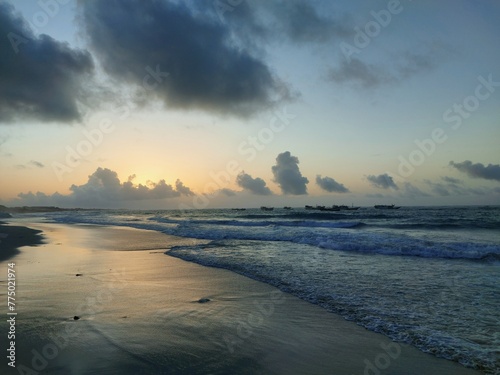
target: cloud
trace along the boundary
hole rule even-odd
[[[462,181],[454,178],[448,177],[442,177],[442,180],[446,183],[435,182],[428,180],[424,180],[432,189],[434,193],[440,196],[447,196],[456,195],[465,196],[476,195],[483,196],[495,193],[495,189],[490,189],[483,187],[470,188],[463,185]]]
[[[38,168],[43,168],[46,166],[42,163],[34,160],[31,160],[29,163],[29,164],[34,166]]]
[[[332,38],[350,36],[354,34],[353,29],[347,25],[345,21],[328,17],[323,14],[310,3],[302,0],[288,0],[284,1],[271,1],[259,2],[265,11],[267,9],[267,19],[271,18],[274,35],[286,35],[292,42],[299,43],[308,43],[315,42],[324,43],[330,41]]]
[[[291,40],[298,42],[326,42],[330,40],[334,37],[343,37],[350,36],[354,34],[353,30],[342,20],[326,17],[317,10],[308,2],[299,0],[293,1],[285,1],[280,3],[280,11],[275,12],[275,15],[280,18]],[[286,11],[282,11],[285,6]]]
[[[403,191],[402,195],[409,198],[414,199],[420,197],[430,197],[431,195],[423,191],[414,185],[408,182],[405,182],[403,186]]]
[[[273,1],[248,0],[244,1],[230,2],[192,2],[205,14],[210,13],[214,8],[220,21],[232,26],[232,30],[240,38],[246,40],[250,37],[264,41],[281,40],[285,38],[294,43],[300,44],[311,43],[326,43],[337,37],[354,36],[354,29],[347,24],[345,18],[333,17],[330,12],[324,12],[308,1],[300,0],[281,0]]]
[[[350,62],[346,60],[342,60],[338,68],[332,68],[329,73],[329,78],[335,82],[340,84],[349,83],[347,82],[359,84],[362,88],[370,88],[380,86],[387,83],[394,82],[395,78],[389,72],[378,66],[366,63],[356,58],[352,58]]]
[[[390,189],[391,188],[395,190],[399,190],[398,186],[397,186],[392,177],[387,174],[383,174],[376,176],[374,175],[370,175],[366,177],[369,182],[374,186],[378,188],[386,189]]]
[[[178,178],[175,183],[176,190],[182,195],[189,196],[193,196],[195,195],[190,188],[185,186]]]
[[[454,54],[454,51],[448,46],[440,42],[434,42],[429,45],[425,45],[417,51],[409,51],[401,52],[395,55],[391,62],[383,62],[378,64],[365,62],[356,57],[341,60],[340,64],[335,68],[331,68],[328,75],[329,78],[336,83],[343,84],[349,83],[361,86],[363,88],[374,88],[388,84],[394,84],[422,73],[431,71],[437,67],[441,61],[446,60],[448,55]]]
[[[309,182],[307,178],[303,177],[298,166],[300,160],[296,157],[291,155],[289,151],[278,154],[276,161],[276,165],[271,168],[274,176],[274,181],[280,186],[281,190],[284,194],[300,195],[307,194],[307,185]]]
[[[448,183],[453,185],[457,185],[462,183],[462,181],[458,179],[452,177],[444,176],[443,175],[442,180],[443,180]]]
[[[387,197],[382,194],[378,193],[372,194],[374,193],[369,193],[371,194],[366,194],[366,197],[370,198],[381,199],[385,198]]]
[[[323,177],[322,179],[321,175],[317,175],[316,180],[317,185],[318,185],[324,190],[328,192],[332,192],[345,193],[349,192],[349,188],[348,190],[343,184],[336,182],[333,178],[327,177]]]
[[[81,120],[81,114],[78,106],[80,100],[84,97],[83,90],[84,84],[93,72],[94,67],[92,58],[88,52],[71,48],[68,44],[57,41],[46,35],[35,36],[27,22],[16,13],[10,4],[3,2],[0,6],[0,77],[0,123],[9,123],[23,119],[34,119],[47,122],[72,122]]]
[[[467,160],[461,163],[457,163],[450,161],[449,165],[464,173],[472,178],[478,178],[490,180],[500,181],[500,165],[489,164],[486,166],[480,163],[475,163],[474,165],[471,161]]]
[[[99,59],[106,73],[118,80],[151,90],[143,90],[147,96],[161,99],[170,108],[193,108],[222,113],[247,114],[259,107],[271,105],[278,99],[287,95],[282,85],[262,59],[254,56],[248,48],[234,40],[230,26],[215,18],[215,10],[211,1],[205,9],[210,13],[196,11],[196,7],[185,2],[142,0],[116,0],[102,1],[79,1],[84,28],[91,48]]]
[[[111,200],[134,200],[163,199],[181,196],[181,192],[177,191],[163,179],[156,183],[151,183],[147,186],[140,184],[134,185],[130,178],[128,181],[121,183],[116,172],[106,168],[99,168],[93,174],[89,176],[88,182],[80,186],[72,185],[70,189],[74,198],[79,201],[81,200],[85,201],[100,200],[104,201]]]
[[[236,192],[233,190],[227,188],[223,188],[218,191],[228,197],[231,197],[236,195]]]
[[[22,201],[15,203],[26,205],[61,205],[67,207],[71,206],[76,207],[109,207],[110,205],[120,205],[119,203],[134,201],[155,200],[160,200],[179,197],[182,195],[192,195],[192,191],[179,180],[176,181],[175,188],[163,180],[156,182],[150,182],[146,185],[132,183],[136,175],[131,175],[125,182],[121,182],[116,172],[106,168],[99,168],[93,174],[88,177],[88,181],[84,184],[80,185],[72,185],[70,188],[71,193],[67,195],[56,193],[48,195],[41,192],[33,193],[19,193],[18,198]]]
[[[432,180],[424,180],[424,182],[428,184],[431,188],[434,193],[440,196],[449,196],[453,194],[456,195],[467,195],[469,190],[462,186],[461,187],[462,181],[458,179],[446,176],[441,177],[441,179],[445,183],[430,181]]]
[[[258,178],[253,178],[248,174],[243,171],[237,177],[236,181],[239,186],[248,191],[254,194],[259,195],[271,195],[272,191],[266,186],[266,182],[262,179],[257,177]]]
[[[449,190],[445,185],[438,183],[433,183],[435,184],[431,184],[432,190],[434,193],[440,196],[450,196],[451,194]]]

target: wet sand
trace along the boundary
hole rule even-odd
[[[19,253],[18,247],[40,244],[42,243],[42,238],[39,231],[21,226],[16,226],[6,225],[0,220],[0,261],[5,261],[18,254]]]
[[[81,225],[29,224],[31,228],[43,231],[46,243],[36,247],[25,247],[9,261],[16,263],[16,309],[16,370],[7,366],[7,358],[1,365],[1,373],[18,374],[21,369],[26,373],[55,374],[418,374],[480,374],[458,364],[425,354],[412,347],[394,343],[386,337],[369,331],[326,311],[267,285],[224,270],[200,266],[163,254],[172,246],[196,242],[155,232],[124,228]],[[6,280],[2,277],[0,294],[6,299]],[[6,270],[8,261],[2,261],[1,268]],[[2,326],[2,332],[7,332],[7,326]]]

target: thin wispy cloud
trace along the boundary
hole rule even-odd
[[[398,83],[420,74],[426,74],[437,68],[441,64],[449,59],[449,57],[456,54],[452,48],[440,42],[433,42],[417,50],[412,50],[401,52],[395,52],[390,61],[369,62],[361,57],[353,57],[348,60],[343,58],[336,67],[331,68],[328,74],[328,78],[334,82],[340,84],[348,84],[365,88],[375,88],[386,85]]]
[[[219,192],[227,197],[231,197],[236,196],[236,192],[233,190],[226,188],[222,188],[224,189],[220,189]]]
[[[42,163],[34,160],[32,160],[28,163],[31,165],[38,168],[43,168],[46,166]]]
[[[429,197],[432,195],[422,190],[418,187],[406,181],[403,185],[401,193],[404,197],[408,198],[413,199],[424,197]]]

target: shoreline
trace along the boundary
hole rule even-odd
[[[12,225],[4,221],[0,221],[0,261],[5,261],[19,254],[19,248],[25,246],[35,246],[43,243],[43,238],[41,237],[42,231],[29,228],[25,226]]]
[[[43,358],[47,363],[45,370],[90,374],[97,369],[105,369],[100,373],[168,374],[284,373],[395,374],[481,374],[456,363],[431,356],[407,345],[395,343],[384,336],[367,330],[334,314],[263,283],[226,270],[203,266],[164,254],[169,247],[199,241],[165,235],[159,232],[120,227],[56,224],[22,224],[42,231],[48,242],[19,253],[16,259],[22,312],[19,317],[18,363],[33,368],[32,349],[43,355],[57,353],[54,358]],[[91,358],[89,364],[79,357]]]

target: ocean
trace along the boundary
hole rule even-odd
[[[373,208],[361,208],[355,211],[323,212],[296,208],[289,210],[276,208],[272,211],[219,209],[184,211],[84,210],[46,213],[43,220],[50,222],[115,225],[154,230],[181,237],[207,240],[204,245],[178,246],[167,251],[168,255],[207,266],[224,268],[269,284],[309,302],[320,306],[372,331],[381,333],[396,341],[410,344],[425,352],[454,361],[489,374],[500,374],[500,206],[488,207],[409,207],[396,210],[377,210]]]

